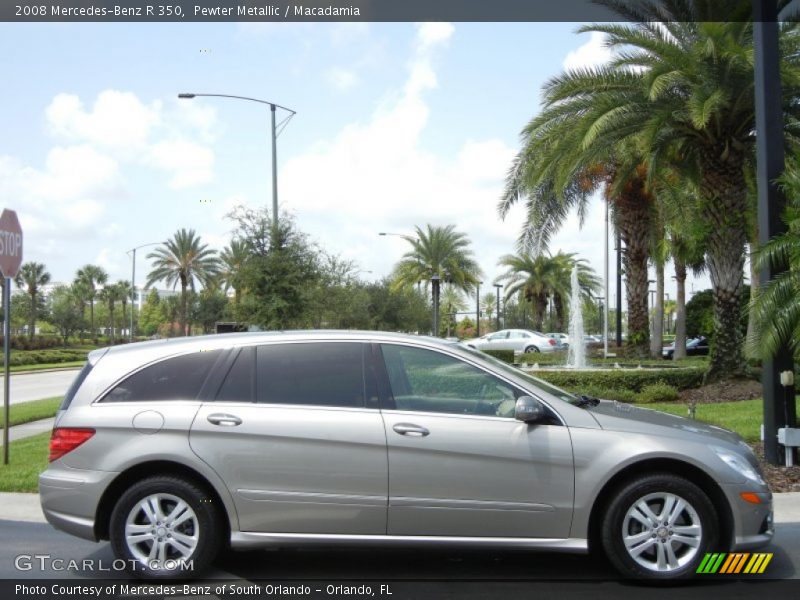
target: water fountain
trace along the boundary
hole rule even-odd
[[[586,367],[586,354],[583,319],[582,312],[582,300],[580,290],[578,275],[578,267],[574,266],[571,275],[571,292],[569,310],[569,343],[567,361],[567,366],[573,368],[581,369]]]

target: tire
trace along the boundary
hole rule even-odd
[[[693,575],[706,552],[715,551],[719,537],[717,513],[710,499],[699,487],[684,478],[668,473],[658,473],[640,477],[626,483],[616,491],[607,508],[602,523],[602,547],[614,567],[625,577],[646,580],[667,580],[684,579]]]
[[[154,579],[192,577],[199,576],[214,559],[222,543],[222,534],[225,530],[219,510],[207,492],[191,480],[176,476],[163,475],[148,478],[135,483],[119,498],[111,514],[109,531],[111,544],[116,558],[124,560],[128,571],[140,577]],[[125,532],[139,534],[140,540],[130,542]]]
[[[529,346],[525,348],[524,352],[527,353],[538,353],[541,351],[535,346]]]

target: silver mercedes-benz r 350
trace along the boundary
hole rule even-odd
[[[52,432],[49,467],[39,478],[43,512],[53,526],[87,540],[110,540],[115,555],[139,575],[152,578],[200,575],[220,550],[308,544],[354,544],[510,547],[567,552],[600,551],[625,577],[667,580],[692,576],[707,552],[754,549],[769,543],[773,535],[772,498],[753,453],[738,435],[726,430],[639,407],[573,395],[468,347],[431,338],[374,332],[306,331],[302,332],[229,334],[138,343],[93,351],[63,400]]]

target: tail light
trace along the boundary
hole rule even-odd
[[[551,338],[549,339],[549,343],[551,346],[555,346],[556,344],[556,343],[555,339]]]
[[[56,428],[52,430],[49,448],[49,462],[56,460],[75,449],[89,439],[95,434],[95,429],[89,428]]]

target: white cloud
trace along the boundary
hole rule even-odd
[[[149,150],[147,162],[150,166],[170,172],[172,176],[168,184],[171,189],[181,189],[207,183],[213,179],[213,173],[214,155],[212,150],[196,143],[179,139],[161,141],[153,145]]]
[[[341,91],[346,91],[352,88],[358,83],[359,79],[356,73],[352,70],[341,67],[332,67],[325,74],[327,80],[337,89]]]
[[[142,103],[134,93],[111,90],[105,90],[98,95],[90,112],[86,111],[80,98],[71,94],[58,94],[46,109],[47,122],[55,134],[73,141],[86,142],[127,154],[139,151],[146,143],[154,127],[159,123],[161,104],[157,101],[148,106]]]
[[[591,32],[589,40],[578,48],[568,53],[563,62],[564,69],[570,70],[600,66],[608,62],[612,57],[612,51],[605,46],[605,34],[598,32]]]
[[[301,227],[325,248],[358,262],[362,269],[374,271],[374,278],[387,273],[408,246],[401,238],[377,236],[379,231],[410,233],[414,226],[454,224],[473,241],[476,256],[488,274],[492,276],[497,258],[510,250],[516,235],[517,221],[500,222],[496,213],[496,203],[514,150],[498,139],[460,139],[461,149],[452,156],[441,156],[426,146],[423,135],[436,135],[429,128],[429,108],[423,96],[436,87],[435,56],[453,35],[455,29],[449,24],[427,24],[417,27],[405,81],[397,83],[398,90],[365,120],[348,124],[332,138],[319,140],[306,152],[288,160],[279,176],[282,191],[281,204],[297,214]]]
[[[126,163],[137,163],[168,172],[170,189],[178,189],[206,183],[213,179],[214,153],[208,146],[215,137],[213,131],[216,125],[216,112],[213,107],[197,102],[173,100],[166,105],[158,99],[146,105],[134,93],[106,90],[99,93],[90,111],[86,111],[80,97],[69,94],[58,94],[46,109],[46,118],[51,131],[55,136],[90,149],[97,154],[104,153],[108,159]]]

